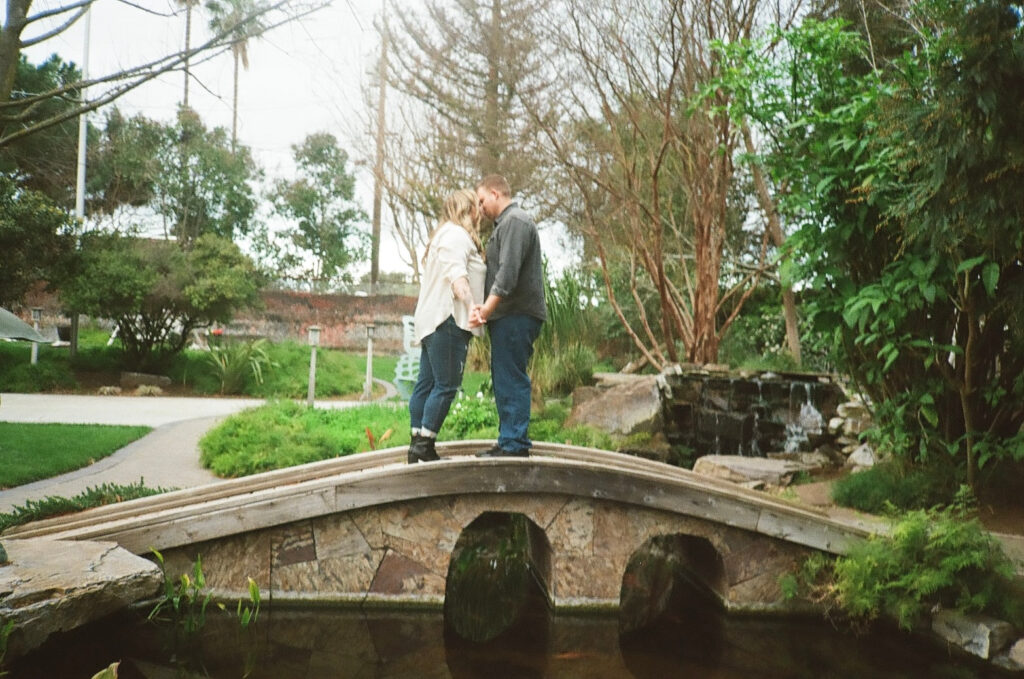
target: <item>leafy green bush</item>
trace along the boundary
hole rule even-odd
[[[388,440],[393,445],[403,445],[409,442],[408,410],[385,404],[376,404],[344,409],[329,409],[313,408],[290,401],[279,401],[241,412],[228,418],[206,434],[200,441],[201,463],[220,477],[237,477],[370,450],[367,428],[377,440]]]
[[[439,436],[440,440],[459,440],[477,438],[497,438],[498,416],[494,398],[478,392],[472,397],[460,391],[452,405]]]
[[[33,364],[29,363],[28,353],[23,362],[0,370],[0,378],[3,382],[3,388],[7,391],[21,393],[34,393],[52,391],[72,390],[78,387],[77,381],[67,366],[50,362]]]
[[[599,313],[594,301],[600,298],[599,289],[592,276],[582,272],[567,270],[544,289],[547,309],[547,320],[541,328],[529,369],[535,393],[545,396],[553,394],[567,394],[577,385],[590,383],[597,358],[595,348],[603,336],[599,330]]]
[[[49,496],[37,501],[29,500],[22,506],[15,506],[11,513],[0,514],[0,533],[15,526],[56,516],[73,513],[91,508],[168,492],[174,489],[166,488],[147,488],[141,479],[138,483],[125,485],[113,484],[103,484],[99,486],[89,487],[81,493],[70,498],[58,496]]]
[[[206,358],[219,382],[221,394],[240,394],[250,379],[257,385],[261,385],[264,380],[263,373],[265,368],[275,367],[267,351],[268,343],[264,338],[252,341],[230,342],[222,344],[212,344]]]
[[[889,536],[873,536],[832,562],[817,554],[804,564],[799,580],[789,579],[783,587],[790,595],[801,589],[821,601],[836,605],[855,622],[868,623],[880,617],[893,618],[902,628],[911,629],[935,606],[967,612],[981,612],[1001,618],[1019,626],[1024,622],[1024,598],[1015,585],[1013,563],[1002,551],[1000,545],[977,520],[967,518],[967,507],[962,503],[941,509],[911,511],[894,523]]]
[[[593,369],[597,359],[596,352],[590,347],[579,342],[572,342],[553,352],[535,354],[530,366],[530,371],[534,392],[545,396],[570,394],[575,387],[593,382]]]
[[[896,509],[904,510],[929,508],[943,502],[952,495],[947,479],[937,475],[933,469],[916,467],[906,468],[900,463],[893,461],[879,464],[867,470],[839,478],[832,486],[832,498],[837,504],[870,513],[881,514]]]
[[[371,404],[342,409],[311,408],[291,401],[279,401],[231,415],[200,440],[201,463],[220,477],[236,477],[371,450],[370,434],[377,447],[407,445],[410,439],[408,409],[388,403]],[[440,441],[460,440],[474,438],[495,438],[497,434],[497,416],[492,397],[463,395],[452,410],[439,436]],[[614,437],[588,427],[562,428],[567,411],[561,404],[545,408],[531,423],[530,436],[537,441],[550,441],[615,450],[617,443]]]

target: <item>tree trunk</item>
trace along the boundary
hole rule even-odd
[[[388,34],[386,26],[386,1],[381,9],[385,27],[382,35],[378,82],[379,89],[377,107],[374,183],[372,214],[370,292],[376,294],[379,276],[379,259],[382,211],[382,201],[386,121],[385,107],[386,103],[388,46]]]
[[[751,167],[759,204],[766,218],[769,234],[775,247],[781,249],[784,243],[784,238],[774,200],[769,191],[760,164],[753,162]],[[794,292],[791,285],[787,284],[779,278],[783,293],[783,313],[785,324],[787,346],[797,365],[802,363],[797,310]],[[744,123],[741,128],[747,153],[752,157],[756,154],[749,126]]]
[[[31,0],[8,0],[7,5],[8,14],[0,33],[0,103],[9,101],[17,73],[17,69],[21,48],[21,34],[27,24],[26,16],[31,5]]]
[[[184,82],[183,107],[188,109],[189,103],[189,88],[190,72],[189,53],[191,46],[191,29],[193,0],[185,0],[186,12],[185,41],[185,53],[183,65],[184,67]]]

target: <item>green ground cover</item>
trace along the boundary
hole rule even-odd
[[[151,427],[61,424],[17,423],[0,422],[0,488],[8,488],[59,475],[91,464],[107,456],[151,431]]]
[[[339,410],[314,408],[290,401],[280,401],[232,415],[204,436],[200,443],[202,464],[220,477],[235,477],[377,449],[408,445],[410,440],[408,408],[403,403],[376,403]],[[492,396],[463,394],[456,401],[439,435],[439,441],[484,439],[493,440],[497,437],[497,413]],[[535,441],[552,441],[614,450],[620,441],[604,433],[587,427],[564,428],[563,424],[568,414],[568,406],[557,400],[535,414],[531,422],[530,435]]]
[[[147,488],[141,480],[132,484],[103,484],[88,488],[81,493],[70,498],[59,496],[49,496],[36,501],[30,500],[24,505],[14,507],[11,513],[0,513],[0,533],[11,527],[56,516],[78,512],[87,509],[159,494],[175,489],[173,488]]]

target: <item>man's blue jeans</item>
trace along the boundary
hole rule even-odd
[[[531,316],[518,314],[487,321],[491,343],[491,364],[492,380],[499,419],[499,437],[497,443],[502,449],[512,452],[527,450],[533,445],[528,436],[531,401],[531,384],[527,369],[533,350],[543,322]]]
[[[410,420],[411,428],[425,428],[436,434],[444,423],[455,396],[461,385],[469,341],[472,333],[459,328],[450,315],[435,331],[421,341],[421,355],[418,379],[409,401]]]

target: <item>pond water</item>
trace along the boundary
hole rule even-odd
[[[710,611],[665,618],[653,626],[620,638],[616,615],[549,615],[543,605],[525,612],[511,628],[486,642],[467,641],[447,626],[441,611],[265,608],[254,626],[242,631],[231,615],[214,610],[201,635],[190,643],[174,642],[173,629],[145,621],[144,613],[120,615],[49,641],[45,648],[9,667],[8,679],[85,679],[118,660],[120,679],[210,678],[241,679],[407,678],[503,679],[550,678],[608,679],[686,677],[723,679],[808,678],[960,679],[1004,676],[969,659],[949,657],[944,650],[891,630],[858,637],[839,631],[824,621],[724,617]]]
[[[819,619],[724,615],[715,599],[657,543],[634,557],[624,581],[621,611],[582,615],[552,614],[545,594],[543,549],[537,542],[539,534],[522,515],[484,515],[467,528],[455,546],[446,584],[447,599],[443,611],[284,605],[279,601],[265,601],[255,623],[243,630],[230,604],[223,611],[210,605],[201,633],[186,638],[180,625],[147,621],[148,608],[138,608],[49,640],[46,646],[8,667],[7,679],[86,679],[119,660],[119,679],[305,679],[350,678],[483,679],[663,679],[673,677],[728,679],[984,679],[1010,675],[962,654],[955,655],[936,643],[892,629],[880,629],[860,636]],[[640,562],[655,566],[644,572],[629,570]]]

